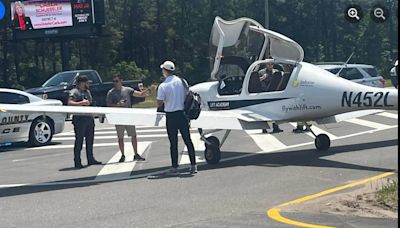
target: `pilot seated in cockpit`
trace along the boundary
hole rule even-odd
[[[266,68],[262,69],[258,71],[261,87],[263,92],[275,91],[277,88],[282,78],[282,72],[279,70],[274,68],[274,63],[270,62],[266,64]]]

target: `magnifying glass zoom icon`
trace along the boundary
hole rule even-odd
[[[354,18],[358,20],[360,20],[360,17],[358,16],[358,12],[356,8],[349,8],[347,12],[347,13],[350,18]]]
[[[376,18],[383,18],[381,19],[386,20],[386,17],[384,16],[384,12],[382,8],[376,8],[373,13]]]

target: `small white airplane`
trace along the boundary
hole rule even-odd
[[[206,144],[205,157],[208,163],[213,164],[218,163],[220,159],[220,148],[232,130],[259,129],[267,129],[272,122],[280,123],[296,121],[305,123],[307,127],[315,136],[315,145],[318,150],[327,150],[330,146],[330,138],[325,134],[315,135],[310,124],[314,122],[319,124],[328,123],[333,123],[379,112],[383,110],[398,110],[398,91],[394,89],[388,89],[365,86],[339,77],[314,65],[302,61],[304,56],[302,47],[289,38],[276,32],[265,29],[260,23],[248,18],[241,18],[231,21],[226,21],[216,16],[210,38],[211,81],[197,84],[189,89],[200,94],[202,101],[202,111],[198,119],[191,121],[191,128],[198,128],[202,139]],[[105,116],[110,124],[129,125],[165,126],[165,113],[157,113],[155,109],[127,109],[103,107],[89,107],[14,105],[0,104],[0,110],[15,113],[41,113],[45,116],[50,113],[81,114],[88,114]],[[260,78],[258,71],[268,63],[272,63],[280,69],[279,77],[273,77],[268,86],[264,89],[260,87]],[[218,130],[226,130],[225,134],[221,141],[215,136],[205,136]]]

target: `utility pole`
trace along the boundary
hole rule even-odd
[[[392,65],[397,58],[397,53],[394,53],[394,40],[398,40],[393,38],[395,38],[394,31],[393,19],[397,13],[395,9],[395,3],[393,0],[389,0],[389,11],[390,15],[389,20],[389,36],[390,54],[390,60],[392,63]]]
[[[264,25],[266,29],[269,29],[269,0],[265,0],[265,23]]]
[[[62,69],[62,71],[66,71],[70,70],[69,59],[70,61],[70,54],[69,45],[69,41],[63,38],[62,37],[60,41],[61,51]]]

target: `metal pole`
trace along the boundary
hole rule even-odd
[[[265,0],[265,23],[264,25],[266,29],[269,29],[269,0]]]
[[[64,40],[62,37],[60,43],[61,49],[61,53],[62,65],[62,69],[63,71],[67,71],[70,70],[69,62],[70,58],[69,48],[69,44],[68,40]]]
[[[393,40],[394,36],[393,25],[393,19],[396,13],[394,9],[395,9],[394,5],[394,1],[392,0],[390,0],[389,11],[389,12],[391,15],[389,18],[389,37],[390,55],[390,61],[392,64],[396,60],[393,52],[394,47]]]

